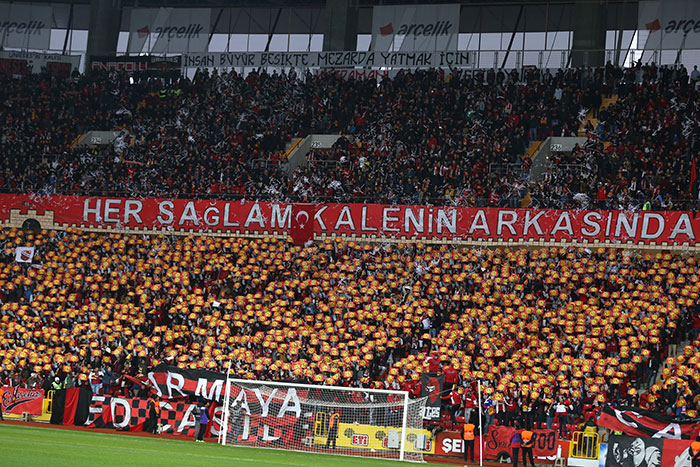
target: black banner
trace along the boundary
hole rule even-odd
[[[440,410],[442,398],[441,398],[444,385],[444,375],[435,373],[423,373],[421,379],[421,397],[428,397],[424,409],[423,420],[438,421],[440,418]]]
[[[659,438],[653,438],[611,435],[609,440],[605,467],[647,466],[645,467],[661,467],[662,453],[664,440]]]
[[[695,439],[700,428],[700,419],[696,418],[680,421],[668,416],[635,407],[627,407],[613,408],[606,405],[599,416],[598,424],[613,431],[620,431],[627,435],[634,436],[674,439]]]
[[[451,67],[463,68],[473,66],[472,51],[399,51],[395,52],[357,51],[319,51],[317,52],[232,52],[210,53],[189,53],[184,55],[183,66],[193,68],[284,67],[332,69],[361,67],[366,68],[373,68],[392,67],[398,69],[433,68],[438,67],[446,68]]]
[[[182,64],[182,56],[165,57],[145,56],[92,56],[90,64],[91,70],[124,71],[131,73],[140,72],[171,72],[173,71],[180,72]]]
[[[222,400],[225,378],[225,374],[202,370],[195,370],[183,369],[165,364],[160,364],[152,369],[148,374],[148,381],[153,391],[161,397],[169,399],[188,396],[194,396],[210,400]]]

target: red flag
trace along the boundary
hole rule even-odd
[[[648,32],[651,33],[655,32],[661,29],[661,27],[659,19],[658,18],[653,21],[645,25]]]
[[[137,30],[137,35],[139,39],[146,37],[150,34],[150,33],[148,25],[147,25],[142,28]]]
[[[394,32],[393,25],[392,23],[388,23],[388,24],[379,28],[381,36],[386,36],[391,34]]]
[[[315,205],[311,204],[293,204],[291,212],[292,213],[290,234],[294,242],[298,244],[302,244],[305,243],[313,238],[314,230],[314,218],[316,211]]]
[[[693,157],[690,178],[690,190],[691,196],[695,197],[695,184],[697,180],[697,175],[695,157]]]

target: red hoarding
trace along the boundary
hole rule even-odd
[[[548,210],[419,206],[398,206],[367,204],[318,204],[303,210],[311,214],[314,235],[349,235],[387,238],[462,241],[500,240],[505,242],[538,241],[631,243],[665,245],[695,245],[700,228],[700,215],[688,212]],[[48,216],[41,221],[56,227],[87,227],[100,228],[250,234],[254,233],[283,234],[307,225],[292,204],[244,201],[86,197],[1,194],[0,199],[0,221],[8,222],[12,215],[26,215],[30,209],[38,212],[32,216]]]
[[[3,387],[4,392],[1,403],[3,413],[22,414],[26,412],[32,415],[38,416],[42,415],[42,408],[44,396],[44,391],[40,389],[9,387]]]
[[[556,434],[553,430],[533,430],[534,436],[534,444],[533,455],[538,462],[553,462],[558,456],[564,458],[568,457],[568,442],[558,440]],[[511,456],[512,452],[510,442],[514,432],[514,427],[491,426],[488,433],[484,438],[484,459],[496,459],[504,455]],[[443,431],[437,434],[435,444],[435,454],[439,456],[462,457],[464,450],[464,442],[458,432]],[[480,445],[478,436],[475,441],[475,459],[479,459]]]

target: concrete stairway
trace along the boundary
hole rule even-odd
[[[586,136],[585,129],[586,125],[590,122],[594,129],[598,124],[598,119],[593,117],[593,112],[589,111],[584,121],[580,126],[578,132],[578,136]],[[618,95],[615,94],[610,97],[604,97],[602,100],[601,108],[610,106],[618,101]]]
[[[531,141],[529,146],[526,151],[526,155],[531,161],[534,155],[540,147],[542,145],[543,141]]]

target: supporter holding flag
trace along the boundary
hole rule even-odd
[[[551,430],[554,420],[556,413],[556,409],[557,405],[554,400],[548,399],[544,401],[547,402],[546,413],[546,423],[547,429]]]
[[[456,416],[463,408],[463,403],[462,396],[463,388],[459,387],[454,387],[449,395],[449,410],[450,416],[452,423],[457,424]],[[465,418],[465,423],[468,422]]]
[[[559,435],[561,439],[567,439],[568,435],[568,424],[569,416],[568,416],[570,408],[568,401],[561,398],[560,399],[556,407],[557,420],[559,424]]]
[[[493,401],[490,396],[486,396],[483,402],[482,407],[484,419],[484,428],[483,435],[487,436],[489,432],[489,426],[493,423],[495,415],[495,405]]]
[[[95,366],[93,367],[90,372],[88,376],[89,383],[93,394],[100,394],[101,382],[101,378],[102,376]]]
[[[505,408],[505,412],[503,417],[504,425],[508,426],[512,426],[515,420],[517,408],[517,405],[514,399],[511,395],[506,394],[503,401]]]
[[[467,387],[465,390],[464,401],[464,414],[465,422],[470,422],[473,410],[477,408],[477,400],[472,393],[471,389]]]

